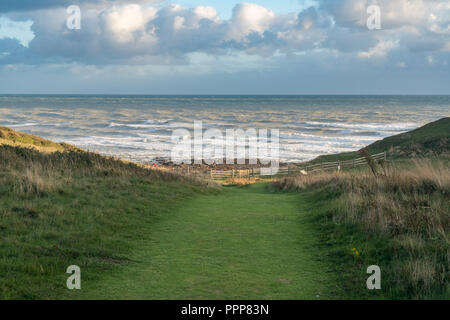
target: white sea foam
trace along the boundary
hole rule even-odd
[[[0,121],[2,125],[37,134],[56,141],[62,141],[105,154],[120,156],[125,158],[144,161],[152,157],[169,157],[173,146],[171,134],[174,129],[187,128],[192,136],[193,121],[203,121],[203,129],[216,128],[226,135],[225,129],[280,129],[280,161],[299,161],[311,159],[319,155],[355,150],[385,137],[414,129],[426,123],[445,116],[450,116],[450,98],[429,97],[425,106],[412,103],[413,98],[395,98],[400,102],[383,107],[383,98],[375,97],[334,98],[286,97],[163,97],[130,98],[112,96],[107,98],[101,97],[47,97],[48,106],[39,108],[43,101],[36,97],[36,104],[32,103],[33,97],[27,98],[28,103],[21,105],[21,98],[9,97],[5,103],[0,100]],[[204,147],[208,153],[221,143],[213,139],[204,141]],[[367,101],[374,100],[371,108]],[[184,140],[188,139],[190,135],[185,135]]]
[[[353,129],[363,131],[363,130],[384,131],[394,131],[394,132],[411,130],[417,128],[420,124],[411,122],[401,123],[353,123],[331,122],[306,121],[306,125],[328,128],[340,128]]]
[[[40,125],[38,123],[34,122],[26,122],[26,123],[10,124],[6,125],[13,128],[25,127],[34,126]]]

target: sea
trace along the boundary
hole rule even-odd
[[[6,126],[22,132],[30,133],[58,142],[65,142],[95,152],[141,162],[149,162],[157,158],[170,158],[174,145],[172,137],[175,129],[187,129],[190,133],[195,121],[202,121],[204,131],[211,128],[219,129],[225,135],[226,129],[256,129],[279,130],[279,157],[281,162],[301,162],[323,155],[357,150],[377,140],[417,128],[427,123],[450,115],[450,96],[391,95],[387,96],[331,95],[280,96],[272,95],[77,95],[0,95],[0,126]],[[204,150],[215,147],[214,142],[205,140],[203,144]]]

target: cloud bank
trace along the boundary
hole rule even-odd
[[[450,2],[427,0],[377,0],[381,10],[382,30],[367,30],[366,23],[368,16],[366,9],[373,2],[369,0],[344,0],[320,1],[319,6],[310,8],[297,14],[278,14],[257,4],[243,3],[235,5],[231,19],[222,21],[214,7],[202,6],[187,9],[175,4],[158,8],[151,2],[142,2],[137,4],[101,1],[92,2],[89,6],[82,6],[82,25],[80,30],[68,30],[66,26],[67,14],[65,7],[55,7],[58,1],[13,1],[21,5],[10,5],[10,9],[28,9],[27,13],[20,13],[33,21],[31,29],[35,36],[27,49],[11,43],[11,39],[0,40],[0,47],[6,54],[0,60],[3,64],[23,59],[24,64],[51,61],[76,61],[88,63],[132,63],[175,61],[182,58],[183,54],[198,52],[220,55],[236,51],[265,56],[280,54],[298,54],[306,51],[325,50],[336,53],[354,53],[356,57],[369,59],[385,57],[394,51],[441,53],[450,52]]]
[[[246,70],[250,64],[258,68],[283,68],[288,73],[292,61],[309,64],[317,69],[322,69],[332,65],[335,71],[342,63],[347,69],[358,63],[408,70],[411,66],[449,68],[450,50],[450,1],[430,0],[317,0],[317,4],[297,13],[277,13],[257,4],[244,2],[235,5],[230,19],[221,19],[216,9],[209,5],[187,8],[174,4],[166,5],[157,1],[96,0],[75,2],[80,4],[82,17],[80,30],[69,30],[66,25],[67,16],[66,7],[74,1],[45,0],[41,1],[17,1],[7,0],[0,3],[0,13],[12,20],[19,21],[32,21],[31,30],[35,37],[26,46],[17,38],[4,36],[0,41],[0,65],[11,67],[16,64],[30,65],[73,64],[73,69],[112,66],[184,66],[201,61],[210,66],[214,65],[210,58],[230,62],[230,56],[241,57],[227,70]],[[373,4],[379,5],[381,12],[381,30],[369,30],[366,25],[369,15],[366,9]],[[190,69],[191,72],[205,72],[205,68]]]

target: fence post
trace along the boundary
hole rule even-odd
[[[384,159],[386,162],[387,159],[387,155],[385,150],[384,152]]]
[[[211,169],[210,172],[210,177],[212,181],[213,179],[213,169]]]

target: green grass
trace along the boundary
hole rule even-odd
[[[450,155],[450,118],[447,117],[425,125],[412,131],[388,137],[373,143],[367,147],[370,154],[375,154],[387,151],[389,158],[397,158],[415,156],[420,156],[424,157],[436,154],[443,155]],[[337,154],[319,156],[310,163],[324,162],[343,161],[360,157],[359,152],[356,151]]]
[[[450,253],[449,249],[450,223],[450,172],[447,161],[422,159],[411,161],[407,165],[403,159],[400,163],[392,162],[383,168],[377,167],[377,177],[367,167],[365,171],[328,172],[307,176],[289,177],[273,182],[272,187],[277,190],[299,190],[298,196],[310,206],[310,216],[321,237],[323,246],[328,261],[342,277],[342,285],[357,298],[367,297],[397,299],[450,299]],[[370,292],[365,288],[366,268],[371,265],[378,265],[382,271],[382,290]]]
[[[0,147],[0,271],[0,299],[281,299],[299,299],[340,298],[345,296],[330,265],[323,261],[323,256],[317,248],[318,237],[308,219],[308,213],[296,193],[270,193],[265,182],[249,186],[220,188],[157,170],[150,170],[95,154],[78,151],[41,153],[36,150],[5,145]],[[74,291],[66,289],[66,268],[71,265],[80,265],[82,277],[82,290]]]
[[[36,136],[29,134],[18,132],[9,128],[0,126],[0,145],[9,145],[36,149],[42,152],[69,151],[69,150],[76,151],[76,150],[80,151],[80,149],[70,145],[63,143],[56,143],[46,139]]]
[[[323,256],[323,260],[331,266],[334,273],[339,274],[341,289],[348,299],[375,299],[380,300],[393,298],[389,290],[395,284],[385,267],[390,263],[392,251],[388,239],[380,236],[370,237],[370,242],[366,232],[357,226],[335,221],[336,209],[339,205],[338,200],[340,192],[329,188],[324,188],[319,190],[315,189],[302,192],[298,195],[303,201],[309,213],[308,222],[314,227],[315,233],[320,237],[318,249]],[[369,276],[366,272],[369,265],[379,265],[382,271],[381,284],[381,290],[367,290],[366,281]]]
[[[42,154],[34,150],[0,145],[0,299],[37,299],[58,298],[68,290],[65,286],[67,277],[66,268],[70,265],[79,265],[83,271],[83,279],[85,283],[100,281],[104,273],[114,272],[117,263],[131,263],[129,252],[141,244],[141,239],[150,236],[151,226],[165,215],[181,207],[184,202],[198,194],[217,191],[182,178],[156,171],[147,170],[133,165],[87,153],[75,152]]]
[[[414,165],[404,167],[400,175],[397,171],[381,173],[377,178],[365,176],[361,169],[338,175],[298,177],[292,183],[308,190],[300,192],[272,192],[267,182],[241,187],[212,187],[206,183],[86,152],[64,145],[54,146],[40,139],[1,129],[0,159],[0,299],[248,299],[431,298],[448,297],[448,221],[448,160],[431,162],[414,171]],[[443,142],[448,149],[448,117],[412,134],[380,142],[379,148],[391,147],[404,152],[432,146],[431,150]],[[373,263],[382,267],[382,291],[366,290],[366,267]],[[66,288],[66,268],[70,265],[81,266],[82,289],[71,291]],[[419,262],[417,269],[406,270],[410,262]]]
[[[203,195],[193,198],[180,209],[168,212],[148,227],[148,236],[142,238],[139,244],[129,255],[130,261],[126,264],[114,266],[115,271],[104,275],[100,281],[90,281],[90,269],[85,270],[86,277],[79,291],[66,292],[65,298],[112,299],[122,298],[129,299],[311,299],[340,298],[344,295],[337,282],[337,275],[331,272],[331,267],[323,261],[323,255],[317,248],[318,238],[308,220],[308,214],[303,203],[296,193],[270,193],[266,182],[238,188],[228,187],[220,193]]]
[[[444,283],[434,279],[434,286],[427,290],[423,289],[424,282],[420,280],[416,283],[412,283],[405,278],[404,267],[413,262],[425,263],[425,267],[436,267],[434,264],[437,257],[441,256],[447,268],[441,272],[448,273],[448,243],[438,238],[428,240],[423,242],[421,247],[417,247],[412,250],[403,246],[401,239],[408,239],[408,236],[396,238],[382,232],[369,232],[357,224],[347,223],[339,220],[339,216],[343,214],[337,209],[341,206],[338,195],[335,191],[328,188],[323,188],[318,190],[312,190],[302,193],[301,197],[310,205],[311,220],[321,238],[320,249],[335,272],[341,275],[342,289],[348,294],[350,299],[393,299],[397,300],[412,299],[441,299],[446,300],[450,299],[448,282],[443,275]],[[369,265],[376,265],[380,267],[381,273],[381,290],[368,290],[365,282],[368,276],[366,270]]]

